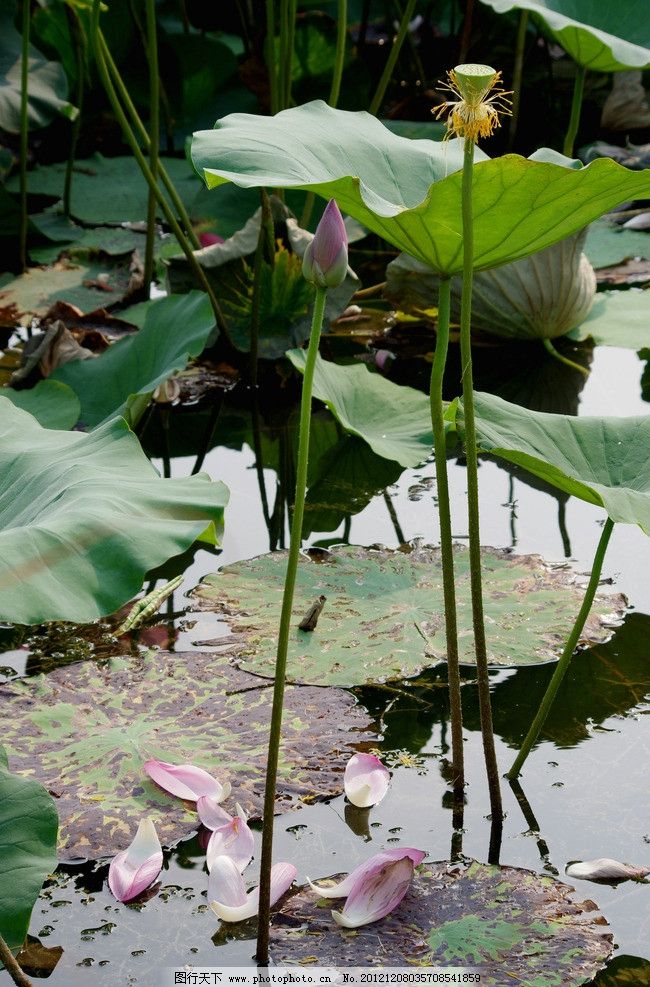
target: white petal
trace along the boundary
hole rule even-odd
[[[213,798],[209,796],[200,796],[196,801],[198,815],[201,822],[206,828],[214,831],[220,827],[226,825],[232,821],[232,816]]]
[[[248,893],[245,902],[238,904],[232,904],[214,898],[211,894],[209,884],[208,895],[209,906],[222,921],[229,922],[243,921],[256,915],[259,907],[259,887]],[[271,869],[271,889],[270,904],[273,905],[288,889],[295,878],[297,872],[295,866],[284,862],[273,865]],[[224,865],[218,862],[227,858],[218,858],[214,865],[224,870]],[[230,880],[234,882],[234,877],[231,869],[230,874]],[[241,882],[241,887],[243,890],[243,879],[238,875]],[[236,866],[230,861],[232,867]]]
[[[216,903],[228,907],[239,907],[246,905],[247,897],[244,883],[241,873],[232,859],[226,856],[218,856],[213,860],[208,879],[208,901],[211,908]]]
[[[402,901],[409,887],[413,873],[413,861],[406,857],[401,860],[388,862],[359,881],[346,901],[342,912],[332,911],[332,916],[338,924],[348,928],[355,928],[375,922],[386,916]]]
[[[222,855],[230,857],[241,873],[247,867],[252,858],[254,850],[254,837],[245,819],[238,815],[231,819],[229,823],[218,828],[213,832],[207,847],[206,856],[208,870],[211,870],[215,859]]]
[[[650,874],[650,868],[628,865],[610,858],[598,858],[593,860],[573,863],[568,866],[565,872],[569,877],[587,880],[619,881],[633,879],[642,879]]]
[[[135,898],[155,881],[162,868],[163,862],[162,849],[153,823],[150,818],[141,820],[135,837],[128,849],[117,854],[110,863],[108,881],[110,890],[118,900],[125,902]]]
[[[345,793],[349,801],[354,805],[361,808],[366,808],[379,803],[387,792],[390,780],[390,774],[379,758],[374,755],[365,753],[358,753],[351,757],[345,769],[344,782]]]
[[[348,897],[360,881],[385,863],[403,859],[407,857],[412,860],[414,866],[419,865],[426,855],[423,851],[411,848],[393,848],[389,850],[381,851],[373,856],[353,870],[343,881],[333,886],[325,887],[315,884],[307,877],[311,889],[324,898],[333,898]]]

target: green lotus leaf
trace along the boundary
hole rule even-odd
[[[272,693],[261,679],[231,667],[225,654],[155,652],[146,656],[113,658],[101,665],[91,662],[58,668],[43,677],[20,680],[0,687],[3,716],[3,736],[12,769],[36,778],[56,793],[60,822],[59,848],[62,859],[111,855],[130,844],[140,818],[152,815],[162,843],[168,845],[191,833],[198,825],[195,806],[168,795],[146,777],[142,764],[151,757],[176,763],[194,763],[233,785],[229,810],[238,801],[248,814],[261,815]],[[372,740],[368,716],[350,695],[340,690],[330,690],[326,707],[321,689],[290,688],[286,694],[282,749],[278,780],[278,812],[294,808],[303,799],[336,795],[343,789],[343,767],[357,744]]]
[[[216,334],[214,315],[209,299],[203,292],[193,291],[186,295],[171,295],[151,303],[146,310],[142,328],[135,334],[118,340],[95,359],[67,363],[58,368],[50,377],[69,385],[78,396],[81,403],[81,422],[91,429],[109,418],[124,414],[133,424],[142,413],[156,387],[177,371],[185,368],[190,358],[201,353],[212,334]]]
[[[404,899],[381,923],[381,963],[387,967],[407,967],[417,979],[419,966],[480,968],[480,987],[504,987],[503,971],[524,987],[564,987],[589,983],[613,951],[613,936],[591,901],[578,903],[570,898],[573,888],[552,878],[516,867],[454,862],[425,863],[417,869]],[[376,962],[376,938],[368,934],[351,935],[331,920],[330,907],[339,907],[343,902],[325,901],[306,888],[288,895],[272,928],[271,951],[277,964],[307,964],[315,954],[321,964],[349,967],[366,966]]]
[[[209,188],[230,181],[243,187],[261,186],[310,189],[326,198],[334,197],[343,210],[399,248],[445,276],[462,272],[461,166],[463,142],[456,140],[440,143],[424,140],[410,140],[394,135],[369,113],[334,110],[323,102],[317,101],[267,117],[233,113],[217,123],[214,130],[194,133],[191,158]],[[490,161],[480,152],[473,173],[474,248],[475,270],[483,270],[520,259],[566,238],[624,200],[650,196],[650,171],[630,172],[608,159],[598,159],[583,169],[562,155],[537,152],[530,160],[511,154]]]
[[[58,381],[48,379],[38,382],[33,388],[20,390],[9,387],[0,389],[0,396],[8,399],[17,407],[29,412],[44,428],[67,430],[72,428],[80,417],[80,403],[78,397],[70,387]]]
[[[43,429],[33,417],[0,396],[0,619],[29,625],[53,620],[88,622],[117,609],[139,590],[146,572],[182,552],[199,539],[215,545],[229,494],[224,484],[212,482],[205,474],[185,479],[161,479],[122,418],[111,421],[90,434]]]
[[[650,6],[646,0],[630,0],[618,5],[598,0],[481,0],[500,14],[515,9],[530,11],[570,56],[580,65],[598,72],[614,72],[629,68],[650,68]]]
[[[619,264],[630,258],[648,258],[650,254],[650,233],[646,231],[625,228],[603,217],[589,227],[584,251],[592,266],[597,269]]]
[[[53,799],[38,781],[17,776],[8,770],[5,752],[0,748],[0,841],[0,933],[11,949],[15,950],[21,946],[27,934],[31,913],[44,881],[57,865],[56,845],[57,841],[58,819]]]
[[[364,364],[341,366],[324,360],[318,355],[314,376],[313,394],[325,403],[346,430],[364,439],[379,456],[397,462],[406,467],[417,466],[429,457],[433,445],[428,398],[419,391],[395,384],[380,375],[370,372]],[[304,350],[291,350],[286,354],[298,371],[304,372],[306,355]]]
[[[570,338],[578,340],[592,339],[598,345],[628,348],[638,350],[650,347],[650,291],[631,288],[625,291],[606,291],[598,293],[588,318],[578,327],[569,334]]]
[[[646,534],[650,534],[650,416],[621,418],[593,417],[577,417],[534,412],[509,403],[493,395],[477,393],[475,397],[477,438],[480,450],[518,465],[563,491],[604,509],[614,522],[638,524]],[[463,409],[460,401],[456,416],[456,424],[461,437],[463,433]]]
[[[340,546],[320,557],[302,556],[298,568],[287,673],[291,681],[322,685],[350,686],[410,677],[445,658],[444,611],[440,550],[423,547],[407,551],[371,550],[353,546]],[[488,620],[488,659],[491,664],[509,667],[555,661],[559,657],[584,595],[570,569],[549,566],[536,556],[515,556],[489,548],[483,553],[484,602]],[[199,608],[214,611],[229,624],[234,637],[223,639],[231,644],[238,666],[261,675],[274,676],[278,613],[282,598],[286,566],[286,552],[276,552],[224,567],[221,571],[204,579],[194,592]],[[462,664],[474,664],[468,552],[462,545],[454,547],[460,657]],[[622,597],[600,596],[585,631],[585,641],[605,640],[626,604]],[[314,632],[303,632],[297,627],[312,603],[322,594],[328,598]]]

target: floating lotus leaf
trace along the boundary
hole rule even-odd
[[[336,925],[329,912],[338,902],[321,899],[311,890],[298,891],[284,903],[272,926],[271,953],[276,964],[300,964],[317,955],[319,965],[348,968],[380,965],[388,967],[409,966],[416,978],[418,966],[480,967],[481,987],[502,987],[509,980],[524,987],[573,987],[590,982],[613,951],[613,936],[591,900],[578,904],[568,897],[573,888],[549,877],[515,867],[439,862],[420,866],[400,906],[380,922],[353,934]]]
[[[472,310],[472,329],[511,339],[551,339],[565,334],[583,321],[589,312],[596,292],[596,277],[590,262],[582,252],[586,234],[584,230],[524,259],[487,271],[476,273],[473,283]],[[431,268],[403,253],[387,267],[387,283],[384,293],[392,305],[404,311],[417,311],[434,307],[437,303],[440,280]],[[451,318],[458,324],[460,315],[462,280],[454,277],[451,283]]]
[[[613,521],[639,525],[646,534],[650,534],[650,416],[621,418],[609,417],[577,417],[534,412],[509,403],[493,395],[477,393],[475,397],[476,427],[479,450],[516,464],[561,490],[605,509]],[[456,422],[461,436],[463,431],[462,402],[458,408]]]
[[[167,795],[146,777],[141,765],[151,757],[178,763],[191,762],[232,783],[231,809],[237,800],[249,814],[259,817],[262,804],[272,692],[256,677],[231,667],[222,655],[159,652],[135,658],[115,658],[104,664],[88,663],[60,668],[38,679],[24,679],[0,688],[4,738],[12,770],[35,777],[58,796],[56,804],[60,820],[60,853],[64,859],[110,855],[129,843],[141,817],[153,816],[162,844],[169,845],[192,831],[199,824],[194,806]],[[339,690],[329,693],[326,705],[321,690],[296,688],[286,694],[281,757],[278,782],[278,811],[292,809],[299,801],[338,794],[343,788],[343,769],[357,742],[370,739],[368,720],[351,696]]]
[[[631,288],[625,291],[606,291],[598,293],[588,318],[570,334],[573,339],[582,340],[591,338],[597,345],[629,348],[638,350],[650,347],[650,291]]]
[[[647,259],[650,255],[650,232],[624,228],[608,219],[604,218],[592,224],[588,229],[584,252],[595,269],[617,265],[630,258],[639,257]]]
[[[205,474],[185,479],[161,479],[123,419],[116,419],[88,434],[42,428],[32,416],[0,396],[0,620],[34,625],[49,620],[91,621],[117,609],[139,591],[147,571],[188,549],[197,539],[216,545],[229,493],[223,484],[212,482]]]
[[[627,0],[622,6],[598,0],[482,0],[497,12],[502,13],[515,9],[530,11],[542,22],[550,34],[578,64],[598,72],[614,72],[629,68],[645,68],[650,66],[650,6],[646,0]]]
[[[409,552],[342,546],[324,555],[302,556],[298,569],[288,661],[289,680],[324,685],[349,686],[410,677],[445,657],[444,617],[441,562],[438,548],[416,548]],[[487,623],[488,659],[492,665],[509,666],[537,664],[558,659],[584,595],[569,567],[551,567],[535,556],[514,556],[488,548],[483,553],[484,597]],[[278,622],[286,567],[286,552],[276,552],[231,565],[206,578],[194,592],[201,608],[215,611],[230,624],[234,654],[238,665],[260,675],[273,675]],[[466,664],[474,663],[468,553],[464,546],[455,546],[460,661]],[[610,636],[614,612],[625,609],[623,597],[599,597],[585,630],[585,641],[604,641]],[[313,633],[297,629],[308,608],[321,594],[328,598]]]
[[[462,273],[462,235],[461,194],[462,140],[441,143],[397,137],[369,113],[335,110],[319,100],[266,117],[235,113],[218,122],[214,130],[195,132],[192,144],[192,161],[210,188],[229,180],[243,187],[259,186],[310,189],[324,198],[334,197],[343,210],[405,252],[445,275]],[[622,201],[650,196],[650,171],[633,172],[602,158],[585,167],[559,154],[543,149],[528,160],[514,154],[491,160],[480,152],[473,173],[474,245],[475,270],[483,270],[523,258],[575,233]]]
[[[318,356],[314,374],[313,395],[325,403],[346,430],[364,439],[379,456],[397,462],[406,467],[419,465],[430,456],[433,443],[430,418],[429,400],[422,392],[395,384],[379,374],[372,374],[363,363],[341,367]],[[297,369],[304,373],[306,354],[304,350],[291,350],[286,354]]]

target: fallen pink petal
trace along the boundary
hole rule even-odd
[[[226,856],[233,860],[239,871],[243,872],[250,862],[254,851],[254,836],[247,824],[247,819],[241,807],[237,805],[236,814],[229,822],[214,830],[207,847],[206,858],[208,869],[210,871],[216,859],[221,856]]]
[[[333,886],[316,885],[307,877],[308,882],[312,890],[325,898],[333,898],[348,897],[362,881],[387,864],[405,859],[409,859],[414,867],[419,865],[426,855],[423,851],[412,848],[394,848],[381,851],[373,856],[353,870],[344,880]]]
[[[233,860],[226,856],[219,856],[214,859],[208,882],[208,902],[211,909],[224,922],[239,922],[257,915],[259,904],[259,887],[246,893],[243,877]],[[271,870],[271,905],[275,904],[295,880],[297,869],[291,864],[283,862],[274,865]]]
[[[347,798],[354,805],[360,808],[367,808],[377,804],[385,797],[390,781],[390,773],[377,756],[369,753],[357,753],[350,758],[346,767],[344,777],[344,787]]]
[[[163,862],[163,852],[153,822],[149,817],[140,822],[135,838],[128,849],[117,854],[110,863],[108,881],[110,890],[116,899],[122,902],[127,902],[137,897],[156,880],[162,868]]]
[[[207,795],[198,797],[196,802],[198,815],[201,822],[206,828],[213,831],[231,822],[233,817],[212,797]]]
[[[208,796],[219,803],[230,794],[230,783],[223,785],[205,770],[190,764],[182,764],[178,765],[150,758],[144,765],[145,772],[156,784],[170,794],[182,799],[196,802],[199,797]]]
[[[385,860],[377,859],[383,855],[379,854],[374,858],[374,865],[358,878],[348,896],[341,912],[333,910],[331,914],[337,924],[347,928],[357,928],[377,921],[383,918],[395,909],[403,899],[410,885],[415,865],[412,856],[404,855],[401,859]]]

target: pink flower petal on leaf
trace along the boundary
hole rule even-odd
[[[153,822],[149,817],[140,822],[135,838],[128,849],[117,854],[110,863],[108,879],[109,888],[117,900],[124,902],[129,901],[136,897],[156,880],[162,868],[163,862],[162,849]]]
[[[231,822],[233,817],[213,798],[209,796],[199,796],[196,803],[198,815],[201,822],[206,828],[213,831]]]
[[[237,804],[237,814],[226,824],[214,830],[207,847],[206,859],[209,872],[215,860],[221,856],[230,857],[241,873],[247,867],[252,858],[254,850],[254,836],[247,824],[246,817],[241,807]]]
[[[348,928],[355,928],[375,922],[386,916],[401,902],[409,887],[414,869],[413,860],[408,856],[399,860],[385,861],[359,879],[347,899],[341,912],[332,911],[332,916],[339,925]]]
[[[210,907],[221,920],[227,922],[239,922],[257,915],[259,904],[259,887],[246,894],[243,878],[232,858],[221,856],[214,859],[208,882],[208,902]],[[271,906],[288,890],[297,873],[295,866],[288,863],[278,863],[271,868]]]
[[[361,881],[386,864],[405,859],[409,859],[414,867],[419,865],[426,855],[423,851],[412,848],[394,848],[387,850],[383,850],[376,854],[353,870],[345,879],[335,886],[326,886],[316,885],[307,877],[308,882],[312,890],[324,898],[330,898],[348,897]]]
[[[358,753],[351,757],[345,769],[344,780],[345,793],[349,801],[354,805],[361,808],[367,808],[380,802],[387,792],[390,780],[390,774],[379,758],[372,754],[364,753]]]
[[[230,792],[230,784],[221,785],[216,779],[203,769],[190,764],[184,764],[178,765],[150,758],[144,765],[144,770],[151,779],[167,792],[179,798],[195,802],[200,796],[209,796],[217,802],[221,802]]]

